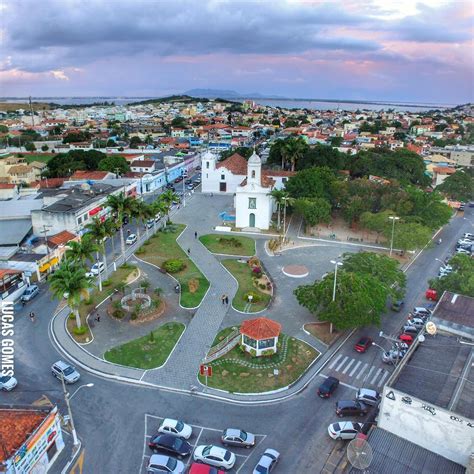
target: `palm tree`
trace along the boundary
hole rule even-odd
[[[284,143],[281,150],[282,160],[282,168],[284,168],[284,162],[291,162],[291,171],[295,171],[296,162],[303,156],[306,151],[308,147],[306,143],[303,138],[299,137],[289,137]]]
[[[144,221],[148,219],[152,216],[152,212],[151,207],[146,202],[140,200],[136,200],[133,207],[132,214],[134,217],[138,219],[139,223],[137,227],[138,239],[140,239],[140,229]]]
[[[112,252],[114,256],[115,254],[115,242],[114,238],[117,231],[117,227],[115,222],[111,218],[107,219],[103,222],[103,225],[105,229],[106,236],[110,238],[111,239],[112,247]]]
[[[167,216],[167,222],[169,222],[169,214],[173,201],[177,199],[178,197],[176,193],[175,193],[170,189],[169,189],[160,195],[160,199],[163,204],[163,207],[165,212]]]
[[[154,220],[154,232],[156,232],[156,217],[159,213],[160,217],[166,213],[164,203],[159,199],[155,199],[150,205]]]
[[[277,205],[277,229],[280,230],[281,226],[281,209],[284,202],[285,192],[284,190],[280,189],[273,189],[270,193],[270,194],[275,201]]]
[[[99,262],[99,252],[103,253],[102,254],[102,259],[104,263],[106,270],[107,268],[106,252],[105,243],[106,239],[108,236],[106,227],[100,219],[96,217],[90,223],[85,226],[89,231],[86,235],[92,240],[93,240],[96,246],[97,262]],[[99,291],[102,291],[102,276],[99,267]]]
[[[68,243],[68,248],[65,254],[66,259],[71,260],[80,264],[85,268],[87,260],[94,261],[94,253],[97,252],[98,248],[91,237],[86,234],[82,238],[80,242],[74,241]]]
[[[120,228],[121,248],[123,257],[125,254],[125,241],[123,231],[123,219],[125,214],[132,215],[133,203],[133,199],[129,197],[125,196],[126,195],[122,192],[116,195],[109,195],[107,199],[106,205],[110,208],[115,215],[115,220],[117,228]]]
[[[50,288],[55,297],[60,298],[67,298],[67,303],[70,309],[76,317],[76,324],[77,328],[81,328],[81,322],[79,312],[79,306],[82,298],[88,297],[88,290],[93,286],[90,278],[86,277],[84,266],[73,260],[65,259],[56,271],[50,278]]]
[[[286,231],[285,226],[286,228],[286,212],[287,206],[291,206],[294,204],[295,200],[294,198],[290,197],[290,195],[288,191],[283,191],[282,200],[284,204],[283,219],[283,233],[287,232]]]

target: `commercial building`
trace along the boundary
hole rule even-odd
[[[0,471],[9,474],[24,474],[33,473],[38,474],[47,473],[64,447],[64,442],[61,429],[60,418],[57,407],[42,408],[30,406],[9,406],[0,408]]]

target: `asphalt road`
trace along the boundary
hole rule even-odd
[[[212,430],[220,430],[229,427],[237,427],[263,435],[260,444],[250,451],[232,448],[239,456],[240,473],[250,472],[261,454],[268,446],[277,449],[283,456],[276,472],[288,473],[293,472],[309,473],[320,472],[331,452],[343,446],[342,442],[335,442],[327,436],[327,424],[337,421],[334,412],[334,399],[353,397],[354,387],[365,385],[368,380],[349,378],[346,385],[341,385],[332,400],[320,400],[315,391],[324,378],[318,375],[305,391],[289,401],[264,406],[250,407],[231,404],[201,398],[196,395],[184,395],[105,380],[83,372],[80,382],[70,388],[71,394],[80,385],[92,382],[94,387],[81,389],[71,401],[76,427],[85,449],[84,473],[141,473],[149,453],[144,446],[146,435],[153,431],[153,420],[163,417],[174,417],[203,428],[204,440],[213,441]],[[57,306],[43,286],[39,295],[16,314],[16,376],[20,383],[12,393],[0,393],[2,403],[30,403],[44,395],[66,412],[60,384],[51,374],[50,365],[60,357],[48,337],[48,323]],[[405,309],[410,309],[417,304],[425,304],[424,293],[429,278],[436,275],[440,264],[435,258],[442,260],[453,251],[455,242],[462,232],[473,231],[472,209],[466,209],[466,216],[456,216],[441,234],[443,244],[426,249],[407,272],[408,280]],[[358,331],[334,358],[340,356],[357,359],[344,375],[350,374],[358,361],[381,367],[380,354],[374,346],[367,354],[357,355],[352,348],[359,334],[370,334],[378,342],[378,328]],[[395,333],[406,316],[406,312],[394,313],[389,311],[383,320],[382,329],[387,333]],[[27,316],[29,311],[36,311],[37,321],[33,324]],[[145,417],[148,423],[145,432]],[[339,367],[339,361],[332,368]]]

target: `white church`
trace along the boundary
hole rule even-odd
[[[236,153],[219,163],[216,155],[208,151],[202,155],[202,193],[234,194],[235,226],[239,228],[250,228],[264,230],[269,229],[273,213],[276,209],[276,204],[270,194],[273,189],[282,189],[289,177],[295,174],[295,172],[274,170],[262,170],[261,158],[254,152],[248,161],[240,155]]]

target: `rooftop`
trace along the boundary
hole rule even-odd
[[[76,238],[76,235],[66,230],[65,230],[49,237],[48,238],[48,244],[51,246],[58,246],[62,244],[64,244]]]
[[[240,333],[257,340],[267,339],[279,336],[281,329],[281,325],[277,322],[264,317],[260,317],[255,319],[243,321],[240,329]]]
[[[436,306],[432,320],[442,329],[453,333],[459,335],[467,337],[470,335],[474,340],[474,298],[463,295],[454,294],[446,291],[442,296]]]
[[[403,365],[397,378],[391,385],[396,389],[439,407],[447,409],[469,418],[474,418],[474,406],[472,402],[474,395],[474,373],[472,366],[473,347],[469,345],[461,344],[458,337],[444,333],[438,333],[434,336],[426,336],[426,340],[418,346],[410,358],[401,360]]]

